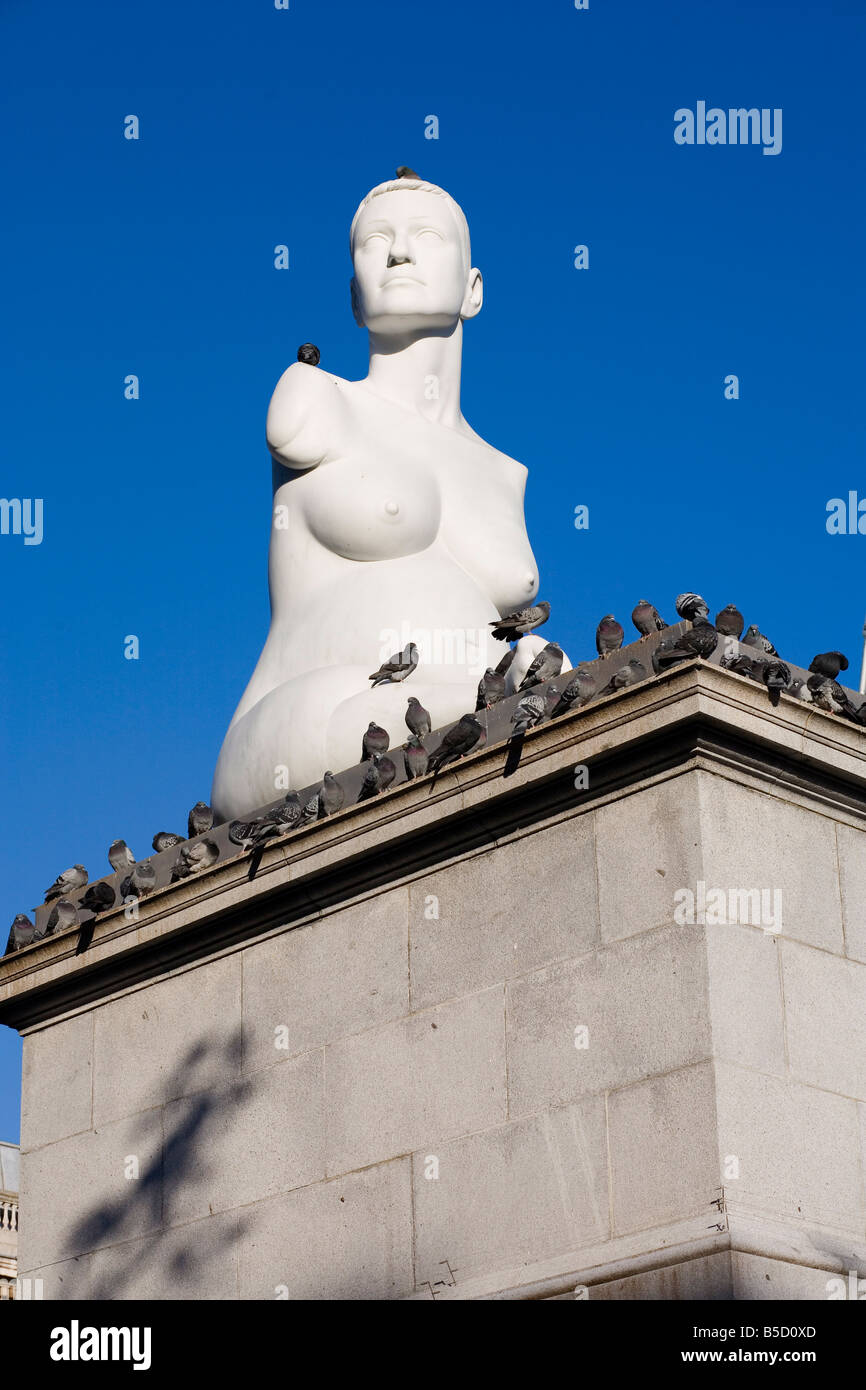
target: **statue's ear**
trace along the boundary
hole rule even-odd
[[[483,282],[481,272],[477,269],[471,268],[467,281],[467,287],[460,313],[461,319],[470,319],[480,312],[483,302]]]
[[[353,275],[350,283],[351,303],[353,316],[358,326],[363,327],[365,326],[361,310],[360,295],[356,279]]]

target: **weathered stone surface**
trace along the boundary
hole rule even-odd
[[[652,928],[672,923],[677,889],[693,886],[701,874],[700,825],[697,773],[688,773],[608,803],[595,812],[596,828],[599,904],[602,939],[611,942]]]
[[[572,962],[552,966],[507,986],[509,1114],[513,1117],[551,1105],[560,1105],[592,1091],[618,1086],[700,1060],[710,1054],[711,1042],[707,1006],[706,957],[701,927],[671,927],[619,942]],[[588,1046],[576,1047],[578,1028],[588,1029]]]
[[[834,825],[829,817],[762,793],[728,782],[721,788],[717,778],[701,774],[701,808],[700,829],[703,857],[703,878],[707,887],[782,890],[782,928],[778,934],[842,954],[843,950],[841,911]]]
[[[713,1066],[705,1063],[645,1081],[613,1093],[608,1099],[608,1125],[611,1160],[614,1232],[618,1234],[658,1225],[671,1219],[706,1210],[708,1223],[713,1212],[712,1201],[719,1196],[721,1180],[717,1148]]]
[[[93,1016],[88,1012],[28,1035],[24,1040],[23,1055],[21,1123],[21,1148],[26,1151],[90,1129],[91,1117]]]
[[[720,1158],[735,1157],[739,1166],[739,1178],[724,1180],[730,1206],[742,1203],[778,1217],[786,1216],[801,1222],[815,1221],[860,1231],[866,1217],[861,1177],[857,1106],[855,1101],[791,1081],[766,1076],[724,1063],[716,1064]]]
[[[166,1224],[177,1225],[220,1211],[243,1206],[253,1201],[314,1182],[324,1177],[325,1138],[322,1052],[316,1052],[292,1059],[221,1088],[210,1090],[172,1102],[165,1107],[164,1211]]]
[[[157,1109],[51,1144],[22,1156],[21,1220],[19,1234],[19,1268],[29,1270],[153,1232],[161,1225],[162,1193],[162,1115]],[[126,1176],[137,1170],[138,1177]]]
[[[788,1052],[792,1077],[811,1085],[866,1101],[866,1050],[863,1039],[864,1020],[866,1016],[866,964],[835,957],[791,942],[782,942],[782,958]]]
[[[129,1245],[114,1246],[95,1252],[90,1258],[88,1298],[94,1300],[140,1299],[150,1301],[199,1300],[232,1300],[238,1298],[238,1250],[249,1224],[246,1211],[218,1214],[190,1224],[162,1231],[157,1236],[136,1241]]]
[[[279,1299],[380,1300],[407,1297],[413,1290],[410,1159],[404,1158],[255,1204],[242,1214],[250,1221],[240,1248],[240,1297],[244,1299]]]
[[[588,1297],[589,1302],[650,1300],[655,1301],[687,1300],[716,1301],[730,1300],[733,1296],[733,1280],[731,1251],[725,1250],[716,1253],[678,1262],[589,1286]]]
[[[493,1125],[505,1118],[504,992],[501,985],[332,1044],[326,1052],[328,1147],[328,1173],[336,1174],[407,1153],[422,1146]]]
[[[408,965],[407,888],[401,888],[326,915],[311,925],[286,932],[243,951],[243,1039],[245,1068],[253,1071],[408,1012]],[[287,1028],[287,1050],[276,1049],[276,1028]]]
[[[785,1067],[785,1046],[778,941],[756,928],[736,925],[706,926],[709,984],[709,999],[713,1052],[715,1056],[770,1073],[782,1074]]]
[[[866,832],[841,823],[836,825],[837,852],[842,901],[846,954],[853,959],[866,963]]]
[[[411,884],[409,900],[412,1005],[415,1010],[526,973],[550,962],[580,955],[598,942],[598,923],[593,816],[583,814],[546,828],[538,834],[518,837],[489,851],[459,861]],[[540,872],[531,874],[531,891],[521,892],[519,886],[536,854],[544,856]]]
[[[605,1238],[609,1235],[609,1216],[604,1097],[596,1096],[571,1106],[478,1133],[416,1154],[413,1161],[417,1283],[449,1282],[448,1263],[455,1272],[457,1285],[485,1271],[518,1265]],[[438,1159],[438,1177],[426,1176],[437,1171],[430,1159]]]
[[[97,1127],[149,1107],[220,1084],[227,1071],[236,1067],[241,1025],[241,974],[238,954],[200,966],[191,976],[184,972],[106,1004],[95,1011],[94,1122]]]

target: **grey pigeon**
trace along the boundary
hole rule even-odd
[[[318,366],[320,359],[320,352],[317,346],[311,343],[304,343],[298,348],[297,355],[298,362],[313,366]]]
[[[471,714],[465,714],[445,735],[436,750],[429,756],[428,770],[438,774],[443,766],[464,756],[487,738],[483,725]]]
[[[729,604],[716,615],[715,626],[719,633],[727,637],[732,637],[739,640],[744,629],[744,617],[734,604]]]
[[[303,807],[300,824],[306,824],[317,821],[320,815],[319,789],[314,793]]]
[[[79,925],[80,919],[77,906],[68,899],[62,898],[56,901],[49,916],[46,926],[46,935],[52,935],[58,930],[62,931],[70,928]]]
[[[650,635],[655,632],[663,630],[667,626],[655,607],[647,600],[641,599],[632,612],[632,622],[642,637]]]
[[[422,738],[431,731],[431,717],[428,711],[422,706],[417,698],[409,696],[405,719],[405,723],[411,734],[418,738]]]
[[[652,659],[654,671],[658,674],[679,663],[695,658],[708,659],[718,644],[719,636],[714,626],[706,622],[699,622],[672,641],[662,641],[653,653]]]
[[[387,661],[382,663],[379,669],[367,678],[373,682],[373,687],[386,683],[396,683],[405,680],[417,668],[419,660],[419,652],[415,643],[409,643],[402,652],[394,653]]]
[[[686,592],[677,597],[675,606],[678,614],[681,618],[694,622],[701,620],[708,621],[709,609],[705,601],[700,595]]]
[[[36,936],[36,929],[34,924],[26,914],[18,913],[12,922],[6,947],[6,955],[31,944]]]
[[[596,649],[600,656],[604,656],[621,648],[624,640],[624,630],[612,613],[601,618],[596,631]]]
[[[106,881],[98,881],[88,887],[80,902],[79,906],[86,908],[95,915],[108,910],[114,906],[116,901],[116,895],[114,890]]]
[[[552,642],[547,644],[535,657],[528,668],[518,688],[520,692],[529,689],[537,684],[544,683],[557,677],[561,670],[564,658],[564,654],[558,644]]]
[[[374,753],[368,763],[358,800],[368,799],[386,790],[392,783],[396,776],[396,766],[391,759],[380,753]]]
[[[148,861],[134,863],[130,873],[122,882],[120,891],[122,900],[131,897],[137,899],[142,899],[156,887],[156,871],[153,865]]]
[[[762,679],[768,690],[771,703],[774,707],[779,704],[780,694],[787,689],[791,680],[791,673],[789,667],[782,660],[775,659],[763,664]]]
[[[767,655],[777,657],[778,653],[772,643],[760,631],[756,625],[751,624],[741,640],[741,644],[752,648]]]
[[[495,668],[496,674],[504,676],[506,675],[516,655],[516,648],[510,648],[505,654]]]
[[[152,847],[158,853],[179,845],[183,842],[183,836],[170,832],[157,832],[153,838]]]
[[[541,722],[547,711],[546,700],[540,694],[528,693],[521,698],[511,717],[511,721],[513,728],[511,737],[523,735],[529,729]]]
[[[592,699],[596,692],[596,684],[592,671],[584,667],[579,667],[569,680],[552,711],[552,717],[558,717],[573,707],[580,707]]]
[[[336,813],[343,807],[345,800],[345,791],[342,785],[330,770],[324,773],[323,783],[319,793],[319,800],[322,815],[326,817]]]
[[[133,853],[123,839],[114,840],[108,850],[108,859],[112,869],[116,872],[127,870],[136,862]]]
[[[512,641],[544,624],[549,619],[550,605],[542,600],[538,604],[517,610],[489,624],[494,639],[499,640]]]
[[[859,707],[854,705],[847,693],[836,681],[816,673],[809,677],[807,684],[811,694],[813,703],[823,710],[848,718],[854,722],[863,725],[866,720],[866,702],[861,703]]]
[[[646,678],[648,673],[642,663],[633,657],[629,662],[618,668],[605,688],[598,693],[603,696],[625,688]]]
[[[407,166],[399,166],[396,171],[396,177],[399,179],[410,179],[419,181],[423,181],[417,173]]]
[[[219,851],[217,846],[213,841],[205,839],[182,845],[178,856],[173,866],[172,873],[173,879],[189,877],[211,866],[219,858]]]
[[[805,681],[799,678],[795,678],[791,683],[789,687],[788,692],[791,696],[805,703],[811,703],[812,696]]]
[[[389,734],[372,720],[362,738],[362,762],[367,761],[376,753],[383,754],[388,750],[390,743]]]
[[[763,682],[762,670],[764,662],[756,658],[752,658],[741,653],[732,657],[723,656],[720,662],[721,666],[749,679],[755,680],[759,683]]]
[[[263,844],[266,840],[289,833],[301,823],[305,809],[297,792],[290,791],[281,803],[263,816],[250,823],[248,838],[256,845]]]
[[[210,807],[202,801],[198,801],[189,812],[188,821],[188,838],[191,839],[206,832],[213,827],[213,813]]]
[[[429,755],[422,741],[417,737],[412,735],[404,747],[404,763],[407,779],[412,780],[426,775],[428,769]]]
[[[834,680],[838,677],[840,672],[848,669],[849,663],[847,658],[843,653],[836,651],[831,651],[824,653],[820,653],[814,657],[809,667],[809,671]]]
[[[504,698],[506,686],[505,675],[491,668],[487,668],[478,685],[476,708],[476,712],[491,708]]]
[[[88,880],[88,874],[86,868],[80,864],[76,864],[62,873],[45,893],[44,899],[46,903],[62,896],[66,896],[84,886]]]

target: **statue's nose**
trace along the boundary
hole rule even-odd
[[[389,255],[387,265],[388,267],[410,263],[414,263],[414,259],[407,248],[395,242],[392,246]]]

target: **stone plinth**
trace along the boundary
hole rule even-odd
[[[586,1287],[590,1299],[826,1298],[851,1271],[866,1272],[866,1202],[862,1151],[866,1097],[866,740],[856,727],[786,698],[773,710],[763,688],[716,667],[691,665],[532,731],[515,775],[503,779],[504,747],[489,747],[431,781],[406,784],[270,846],[252,877],[249,856],[221,863],[201,878],[161,889],[131,923],[119,911],[99,921],[90,948],[76,955],[77,933],[45,940],[0,961],[0,1019],[25,1034],[19,1274],[43,1278],[45,1298],[565,1298]],[[590,785],[575,789],[575,765],[587,765]]]

